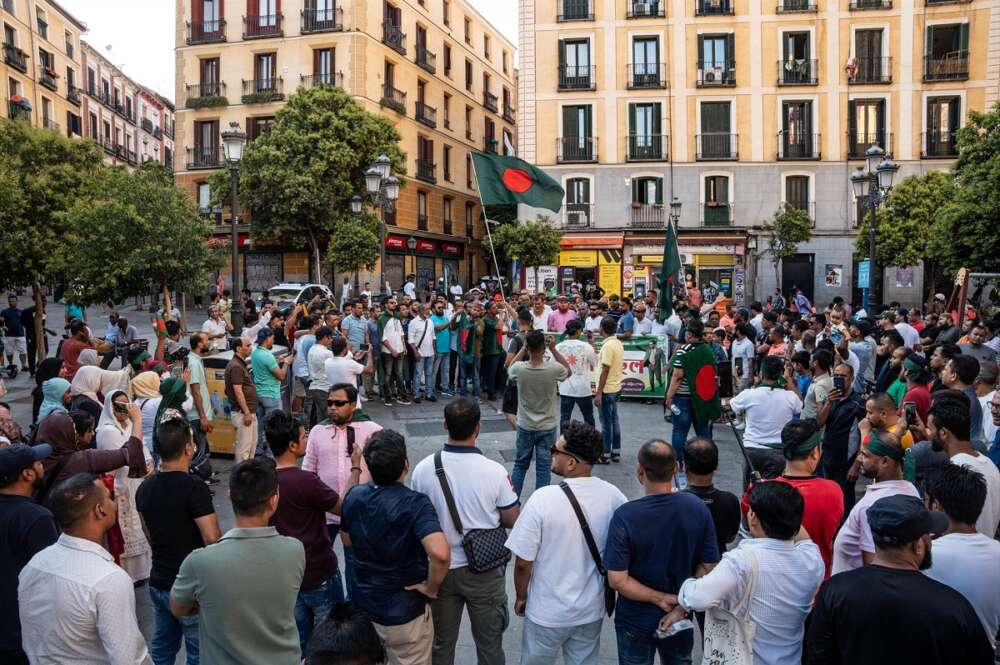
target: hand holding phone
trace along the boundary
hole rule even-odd
[[[834,375],[833,380],[833,384],[835,389],[839,391],[841,395],[845,392],[845,380],[843,376]]]

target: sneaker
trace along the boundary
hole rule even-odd
[[[412,403],[407,397],[403,396],[399,398],[398,398],[397,402],[401,405],[409,405]]]
[[[420,404],[422,401],[420,397],[419,396],[415,396],[412,401],[415,404]]]
[[[384,405],[387,407],[392,407],[393,405],[393,403],[391,399],[385,399],[384,401]]]
[[[455,395],[454,391],[447,389],[442,389],[440,392],[443,396],[452,397]]]
[[[438,401],[436,396],[432,394],[426,397],[427,401],[432,402],[436,402]]]

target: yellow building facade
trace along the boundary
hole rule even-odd
[[[516,87],[514,46],[464,1],[400,0],[392,2],[255,0],[241,3],[219,0],[177,0],[176,161],[177,183],[187,188],[207,213],[216,215],[220,236],[229,233],[229,211],[209,210],[208,178],[222,163],[220,132],[238,121],[251,141],[269,128],[279,107],[301,86],[338,85],[370,111],[389,117],[401,134],[400,146],[407,156],[407,175],[394,213],[387,217],[385,278],[397,290],[406,274],[415,273],[422,288],[427,281],[456,280],[465,285],[488,271],[479,242],[485,233],[469,158],[472,151],[505,151],[505,144],[515,145]],[[308,281],[310,260],[301,239],[289,238],[284,246],[249,245],[249,225],[239,225],[245,287],[259,292],[280,281]],[[362,275],[377,289],[378,266],[372,275]]]
[[[651,288],[672,197],[682,202],[679,229],[682,259],[694,282],[743,301],[773,293],[776,279],[756,231],[785,203],[807,211],[814,223],[813,238],[782,266],[783,288],[796,284],[822,303],[836,296],[856,298],[853,242],[862,208],[854,199],[848,179],[871,144],[881,145],[901,166],[897,179],[929,169],[948,168],[955,158],[954,135],[971,110],[983,111],[1000,98],[1000,12],[990,0],[521,0],[519,155],[548,169],[562,181],[568,193],[561,219],[568,265],[557,266],[560,280],[581,282],[614,272],[599,250],[620,252],[622,276],[608,285],[626,292]],[[921,272],[885,270],[885,298],[919,302]]]

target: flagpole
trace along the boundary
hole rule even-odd
[[[498,280],[498,284],[502,298],[506,303],[506,297],[504,293],[500,271],[490,228],[490,224],[485,212],[485,204],[482,198],[482,192],[480,184],[478,180],[478,172],[475,166],[475,159],[470,159],[473,168],[477,192],[480,200],[484,222],[486,229],[496,273]]]

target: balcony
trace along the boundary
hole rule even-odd
[[[153,130],[153,125],[151,120],[147,118],[141,118],[141,128],[148,133],[152,134]]]
[[[882,9],[892,9],[892,0],[850,0],[849,7],[850,11],[858,11]]]
[[[494,135],[485,135],[484,138],[484,152],[488,154],[498,154],[498,141]]]
[[[300,75],[300,84],[307,87],[322,86],[326,86],[343,87],[343,72],[326,72],[310,75]]]
[[[574,136],[572,137],[561,137],[556,139],[557,155],[557,163],[584,163],[597,161],[597,137],[584,136],[578,137]]]
[[[697,149],[696,160],[738,160],[738,134],[715,132],[696,135]]]
[[[125,158],[128,163],[132,165],[138,165],[138,156],[136,151],[132,150],[127,150],[125,154]]]
[[[32,119],[31,109],[24,106],[23,98],[17,96],[13,99],[8,99],[8,118],[11,120],[22,120],[30,124]]]
[[[502,117],[507,123],[514,124],[516,121],[516,110],[507,103],[503,105]]]
[[[23,73],[27,73],[28,65],[28,53],[13,45],[5,43],[3,46],[4,56],[4,62],[11,67]]]
[[[416,163],[416,177],[421,180],[433,184],[437,182],[436,173],[436,164],[432,163],[431,161],[417,158]]]
[[[787,59],[777,61],[777,85],[781,86],[794,85],[817,85],[818,81],[818,60],[812,59]]]
[[[498,111],[498,107],[499,101],[497,95],[493,94],[488,91],[484,90],[483,95],[483,105],[486,109],[495,113]]]
[[[243,16],[243,39],[256,39],[283,36],[283,30],[282,21],[283,15],[279,14],[248,16]]]
[[[380,100],[380,106],[391,108],[401,115],[406,115],[406,92],[397,89],[386,83],[383,87],[383,94]]]
[[[805,134],[797,132],[780,131],[778,135],[778,160],[818,160],[821,156],[821,134]]]
[[[263,79],[245,80],[242,81],[242,97],[241,99],[243,104],[257,104],[281,101],[284,99],[283,88],[283,77],[272,77]]]
[[[42,118],[42,127],[58,133],[60,130],[60,125],[55,121],[51,118]]]
[[[697,61],[697,78],[696,82],[698,87],[730,87],[736,85],[735,68],[735,63],[731,61],[726,63]]]
[[[424,231],[428,230],[428,216],[425,214],[418,214],[417,217],[418,226],[418,230],[422,230]]]
[[[591,224],[593,205],[590,203],[567,203],[564,207],[564,227],[568,229],[582,229],[589,228]]]
[[[922,142],[921,158],[926,159],[949,158],[956,158],[958,155],[955,132],[946,129],[922,134]]]
[[[68,87],[67,94],[67,101],[72,104],[79,106],[82,104],[82,97],[80,89],[75,87]]]
[[[57,75],[54,71],[46,68],[40,68],[38,82],[43,86],[53,91],[58,91]]]
[[[733,204],[726,202],[709,202],[701,204],[701,221],[704,226],[732,226],[734,219],[734,215]]]
[[[383,35],[382,42],[402,55],[406,55],[406,35],[402,31],[401,26],[385,21],[383,24]]]
[[[594,90],[596,85],[596,67],[584,65],[564,65],[559,65],[559,73],[558,88],[561,91],[574,90]]]
[[[967,80],[969,76],[969,52],[964,50],[937,55],[925,56],[924,74],[922,79],[926,82],[937,81],[952,81]]]
[[[220,107],[229,105],[225,90],[225,83],[219,82],[209,82],[211,83],[192,84],[186,86],[187,97],[185,106],[190,109],[194,109]]]
[[[426,47],[417,45],[416,50],[416,64],[427,71],[432,74],[436,73],[436,54],[428,50]]]
[[[168,125],[170,126],[165,126],[163,132],[165,137],[171,140],[175,139],[175,134],[173,125]]]
[[[665,63],[633,63],[626,66],[627,87],[630,89],[666,89],[667,83],[665,72]]]
[[[213,20],[209,21],[187,22],[187,44],[189,45],[226,42],[226,37],[225,32],[226,22],[223,20]]]
[[[848,159],[864,159],[866,152],[870,146],[877,145],[888,153],[892,154],[892,149],[893,135],[884,131],[861,133],[856,133],[848,132],[847,140],[848,148]]]
[[[854,58],[848,64],[847,68],[848,80],[849,84],[884,84],[892,82],[890,57],[884,57],[876,58],[866,57],[864,58]]]
[[[776,13],[792,13],[817,12],[817,7],[815,3],[810,0],[781,0],[776,7]]]
[[[640,0],[626,0],[626,19],[656,18],[661,18],[665,17],[665,0],[642,1]]]
[[[302,34],[308,34],[324,32],[338,32],[343,30],[343,9],[339,7],[331,9],[306,9],[300,13],[302,22],[301,31]]]
[[[734,9],[733,0],[696,0],[695,15],[700,16],[727,15],[734,15]]]
[[[163,133],[160,127],[154,127],[153,130],[152,135],[153,133],[154,138],[159,140],[163,138]]]
[[[594,20],[593,8],[591,4],[591,0],[558,0],[557,17],[557,22],[580,21],[590,21]]]
[[[435,128],[437,127],[437,122],[436,117],[437,109],[426,104],[426,103],[418,101],[415,105],[415,119],[428,127]]]
[[[627,153],[626,157],[628,161],[661,161],[667,159],[669,155],[666,135],[660,134],[629,134],[627,138]]]
[[[632,202],[629,219],[629,228],[641,230],[660,230],[664,228],[666,216],[663,204],[650,204],[638,202]]]
[[[222,165],[222,157],[221,146],[209,146],[205,147],[187,148],[187,170],[211,169],[220,168]]]

